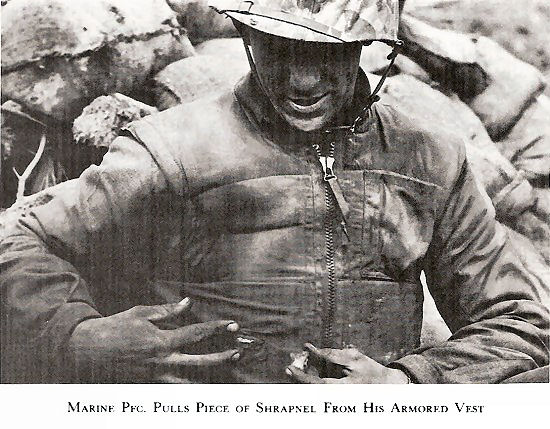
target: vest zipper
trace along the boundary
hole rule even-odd
[[[333,193],[330,186],[329,180],[336,178],[333,171],[334,157],[334,143],[331,142],[328,157],[323,156],[319,145],[313,145],[323,169],[323,182],[326,211],[324,219],[325,247],[325,258],[327,270],[327,277],[328,283],[324,301],[324,310],[322,332],[323,336],[322,341],[322,347],[332,347],[333,326],[336,307],[336,285],[334,231],[333,227],[336,213],[336,208]]]

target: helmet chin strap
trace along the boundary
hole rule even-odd
[[[388,66],[382,75],[377,85],[368,98],[366,106],[362,110],[359,116],[354,120],[353,124],[349,128],[352,133],[356,133],[356,128],[365,120],[368,113],[373,104],[380,100],[378,94],[382,87],[391,69],[394,64],[396,58],[400,52],[403,45],[403,41],[399,40],[396,42],[387,44],[393,47],[392,51],[387,58],[390,62]]]
[[[391,69],[395,62],[396,58],[400,52],[403,45],[403,41],[399,40],[396,42],[383,42],[393,47],[392,51],[387,58],[390,62],[388,66],[382,75],[377,85],[368,98],[366,105],[351,126],[332,127],[326,130],[327,133],[337,129],[349,129],[352,133],[356,132],[357,127],[363,123],[373,104],[380,100],[380,97],[377,95],[381,89]],[[245,50],[252,72],[263,94],[267,97],[267,93],[263,87],[260,79],[257,70],[249,45],[246,43],[246,39],[242,37]]]
[[[246,42],[245,38],[243,36],[242,38],[243,42],[246,53],[251,70],[260,88],[267,98],[267,94],[263,87],[257,71],[257,69],[251,53],[250,47]]]

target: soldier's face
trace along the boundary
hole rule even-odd
[[[296,41],[269,35],[258,31],[250,31],[249,36],[252,53],[259,77],[263,88],[277,112],[291,125],[300,130],[308,132],[320,129],[333,122],[338,112],[352,99],[359,66],[361,47],[360,43],[317,43]]]

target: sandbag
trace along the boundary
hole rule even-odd
[[[208,7],[208,0],[166,0],[171,8],[178,13],[180,23],[187,29],[190,40],[195,44],[206,40],[223,37],[234,37],[238,36],[238,32],[234,26],[231,19],[219,14],[212,9]]]
[[[550,3],[546,0],[524,0],[513,2],[507,0],[409,0],[405,8],[406,12],[436,27],[450,29],[461,32],[478,34],[492,39],[517,57],[541,70],[547,69],[550,62],[550,34],[547,29],[550,18]]]
[[[81,144],[108,148],[113,140],[117,137],[122,129],[131,122],[139,119],[143,117],[157,112],[156,108],[140,102],[122,94],[116,93],[112,95],[99,97],[84,109],[81,115],[75,119],[73,126],[73,132],[74,140],[77,144]]]
[[[485,37],[478,37],[435,28],[405,14],[402,19],[401,36],[405,42],[404,53],[409,56],[430,74],[431,78],[459,95],[481,119],[491,137],[496,140],[506,135],[539,94],[544,90],[545,82],[541,73],[534,67],[516,58],[495,42]]]
[[[381,102],[392,106],[406,115],[425,124],[429,128],[438,128],[445,132],[450,132],[462,137],[465,143],[467,154],[467,158],[477,180],[486,191],[496,209],[497,217],[511,225],[517,216],[534,206],[535,197],[531,186],[500,152],[490,138],[478,117],[462,102],[457,97],[451,98],[410,76],[404,75],[399,75],[387,79],[385,84],[381,91]],[[370,75],[369,79],[378,79]]]
[[[147,79],[170,63],[193,54],[193,48],[176,20],[176,15],[163,0],[95,0],[92,8],[88,0],[16,0],[2,8],[2,81],[3,96],[18,102],[37,114],[60,121],[70,122],[97,96],[114,92],[130,93],[144,84]]]
[[[429,25],[405,13],[401,19],[399,37],[404,41],[403,54],[409,57],[428,73],[432,79],[444,87],[454,92],[464,99],[480,94],[486,89],[489,83],[487,74],[477,62],[476,48],[470,36],[452,31],[439,29]]]
[[[542,219],[533,211],[527,211],[516,218],[516,224],[511,227],[527,237],[533,245],[542,255],[548,264],[550,264],[550,224]]]
[[[425,83],[431,84],[433,82],[429,74],[420,66],[408,57],[403,55],[397,55],[394,67],[396,68],[397,72],[403,74],[410,75],[421,81]]]
[[[541,301],[546,307],[550,309],[550,265],[548,259],[545,259],[529,239],[513,229],[505,227],[511,243],[516,250],[518,259],[523,265],[528,273],[532,275],[531,280],[537,286],[536,291]]]
[[[535,188],[534,190],[536,197],[536,202],[534,211],[537,216],[550,225],[550,189],[548,183],[546,188],[540,189]]]
[[[476,42],[477,62],[487,73],[490,79],[490,85],[479,95],[468,102],[470,106],[481,119],[493,139],[498,140],[508,133],[525,111],[545,88],[545,82],[541,73],[534,67],[516,58],[495,42],[485,37],[480,37]]]
[[[249,64],[243,42],[242,38],[220,38],[206,41],[195,46],[196,54],[200,55],[221,56],[226,57],[233,61],[237,61]]]
[[[171,64],[154,77],[154,91],[156,99],[156,105],[160,111],[184,102],[189,102],[212,93],[231,89],[241,77],[249,71],[248,61],[237,60],[222,56],[198,55]]]
[[[368,46],[363,47],[360,60],[360,67],[366,72],[379,74],[387,68],[390,62],[387,57],[392,52],[392,48],[385,44],[375,42]]]
[[[517,169],[522,170],[527,178],[533,180],[550,177],[550,98],[544,95],[540,95],[537,99],[528,109],[523,115],[508,135],[501,141],[497,143],[499,149],[512,163]]]

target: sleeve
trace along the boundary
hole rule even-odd
[[[481,195],[466,161],[463,161],[462,168],[436,225],[432,243],[427,254],[425,269],[429,289],[442,316],[453,334],[448,341],[425,349],[420,349],[390,365],[404,370],[416,383],[499,383],[520,373],[548,365],[549,353],[549,312],[541,302],[542,287],[524,268],[503,228],[495,219],[494,210]]]
[[[102,270],[101,263],[124,250],[127,243],[138,243],[135,248],[148,246],[147,239],[153,235],[151,229],[155,222],[143,207],[158,207],[170,200],[166,181],[147,149],[130,137],[118,137],[99,166],[91,166],[79,178],[51,187],[52,200],[21,216],[4,231],[0,240],[0,279],[2,322],[2,382],[65,382],[71,373],[63,356],[66,343],[78,323],[90,318],[102,317],[93,298],[93,290],[77,266],[88,267],[92,270]]]

